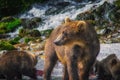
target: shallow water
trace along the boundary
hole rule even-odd
[[[120,43],[115,43],[113,44],[101,44],[100,47],[101,47],[100,52],[97,58],[99,60],[101,60],[106,57],[110,54],[115,53],[119,59],[120,57]],[[61,80],[63,71],[62,72],[63,65],[62,64],[58,62],[55,67],[52,73],[52,77],[53,79],[51,80]],[[38,65],[37,63],[36,67],[38,70],[43,70],[44,66],[44,60],[42,59],[41,58],[38,62]],[[42,79],[42,76],[38,76],[38,79]],[[92,80],[96,80],[94,79],[92,79]],[[90,80],[91,80],[91,79],[90,79]]]

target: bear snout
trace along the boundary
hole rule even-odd
[[[58,40],[57,38],[55,41],[54,39],[54,44],[58,46],[64,45],[64,40],[59,40],[61,39]]]
[[[59,45],[59,46],[63,44],[64,42],[64,36],[62,34],[60,35],[54,40],[54,44]]]
[[[56,45],[61,45],[60,42],[55,40],[54,43]]]

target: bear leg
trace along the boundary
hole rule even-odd
[[[34,68],[32,69],[23,69],[22,72],[24,75],[28,76],[33,79],[37,79],[36,73],[36,69]]]
[[[50,55],[49,54],[51,53],[46,53],[45,58],[46,56],[45,60],[44,71],[44,80],[50,80],[51,73],[58,59],[56,53],[54,53]]]
[[[81,70],[80,73],[80,80],[90,80],[88,79],[89,77],[89,71],[86,72],[85,70]]]
[[[83,64],[83,68],[79,69],[80,71],[80,80],[89,80],[89,74],[91,69],[94,62],[94,60],[92,59],[88,60],[87,60],[85,64]]]
[[[64,65],[64,71],[63,80],[69,80],[68,71],[67,72],[67,67],[68,66]]]
[[[18,80],[22,80],[22,74],[21,73],[17,73],[16,76],[16,77]]]
[[[68,59],[70,60],[67,60],[67,67],[69,78],[69,80],[79,80],[78,72],[77,65],[77,61],[72,59]]]
[[[15,76],[7,75],[6,76],[6,80],[15,80]]]

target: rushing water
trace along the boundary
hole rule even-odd
[[[41,18],[43,22],[41,22],[43,23],[39,25],[38,30],[42,30],[51,28],[55,28],[57,26],[62,23],[65,17],[70,17],[71,19],[75,19],[77,15],[83,12],[87,11],[91,9],[96,8],[103,4],[106,1],[112,3],[113,0],[104,0],[92,2],[90,0],[88,3],[88,0],[85,0],[86,2],[79,3],[74,1],[75,0],[52,0],[47,3],[45,4],[34,4],[31,9],[20,16],[20,18],[26,18],[39,17]]]
[[[41,3],[37,4],[37,3],[33,5],[32,4],[32,8],[19,16],[21,18],[27,18],[40,17],[42,19],[42,23],[40,23],[38,28],[37,28],[39,31],[49,29],[54,28],[61,24],[64,20],[65,17],[70,17],[71,19],[75,19],[77,15],[86,11],[88,11],[92,9],[94,9],[98,7],[104,3],[106,1],[107,1],[107,2],[112,4],[115,0],[96,0],[96,1],[94,0],[94,2],[87,0],[84,1],[80,3],[81,2],[76,2],[73,0],[51,0],[47,2],[48,3],[42,4],[44,3],[40,4]],[[15,34],[18,34],[19,29],[18,29],[14,32],[9,33],[10,36],[11,34],[11,38],[15,36],[17,35]],[[111,11],[111,10],[105,13],[107,14],[103,15],[110,21],[110,18],[109,20],[108,16]]]

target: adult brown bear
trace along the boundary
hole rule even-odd
[[[2,56],[0,58],[0,74],[5,76],[7,80],[22,80],[22,74],[30,77],[34,79],[36,79],[36,69],[34,68],[37,62],[37,59],[35,55],[34,54],[22,51],[12,50],[14,51],[8,51],[2,54]]]
[[[88,80],[89,72],[91,68],[94,63],[99,52],[99,49],[100,47],[98,38],[93,26],[90,26],[87,22],[83,21],[73,21],[68,18],[66,18],[64,23],[55,29],[53,31],[47,41],[45,47],[45,57],[44,74],[44,80],[50,80],[51,73],[55,65],[58,60],[64,65],[64,75],[63,80]]]

